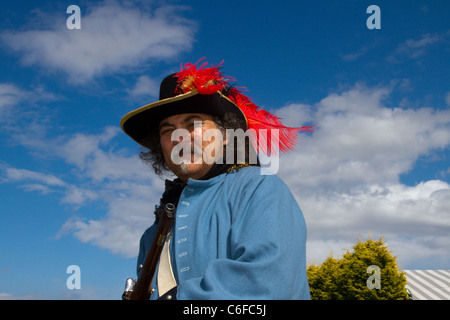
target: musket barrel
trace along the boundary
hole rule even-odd
[[[127,279],[125,290],[122,296],[122,300],[148,300],[152,293],[151,286],[165,239],[172,225],[175,212],[175,205],[171,203],[167,203],[164,208],[164,212],[161,217],[158,223],[158,227],[151,246],[146,256],[138,278],[132,286],[131,283],[131,278]]]

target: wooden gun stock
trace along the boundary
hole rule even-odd
[[[157,230],[151,246],[146,256],[137,281],[131,279],[127,279],[126,287],[121,300],[149,300],[151,293],[151,286],[155,273],[156,269],[166,237],[172,225],[174,218],[175,207],[172,203],[165,204],[164,212],[160,218]],[[130,280],[134,282],[130,285]]]

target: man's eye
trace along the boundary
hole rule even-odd
[[[160,135],[162,135],[160,136],[169,134],[174,130],[169,128],[167,128],[169,129],[164,129],[160,131]]]
[[[196,128],[197,127],[202,127],[203,125],[203,121],[199,121],[198,120],[191,122],[187,123],[186,127],[184,128],[188,129],[192,129],[192,130]]]

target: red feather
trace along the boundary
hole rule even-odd
[[[197,65],[203,58],[194,65],[187,63],[177,75],[178,79],[179,88],[183,94],[184,93],[196,90],[201,94],[206,95],[213,94],[218,91],[222,91],[228,84],[231,78],[224,77],[219,69],[219,67],[223,62],[215,67],[206,68],[207,62],[203,63],[198,69]]]
[[[196,90],[201,94],[207,95],[212,94],[218,91],[222,92],[227,91],[226,96],[238,106],[243,112],[247,119],[248,128],[253,137],[254,142],[257,152],[261,151],[268,155],[277,154],[279,149],[282,152],[287,152],[294,149],[300,131],[313,132],[313,126],[295,127],[287,127],[282,124],[280,118],[263,109],[256,105],[236,87],[231,87],[230,82],[235,79],[223,75],[219,68],[223,62],[216,66],[207,67],[206,62],[197,68],[198,64],[203,58],[194,65],[188,62],[176,76],[178,79],[178,89],[179,93],[185,93]]]
[[[228,97],[243,111],[246,116],[248,124],[248,129],[255,130],[254,135],[256,146],[267,155],[278,153],[278,150],[285,153],[294,149],[297,142],[298,134],[301,131],[305,131],[312,132],[313,127],[287,127],[282,124],[279,117],[276,116],[254,104],[248,97],[244,95],[238,90],[233,88]]]

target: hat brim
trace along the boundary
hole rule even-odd
[[[198,91],[194,91],[157,101],[132,111],[125,115],[120,122],[122,130],[135,141],[139,144],[145,147],[142,141],[150,135],[158,132],[160,122],[166,118],[174,115],[188,113],[202,113],[221,117],[228,113],[235,114],[245,125],[244,131],[247,129],[247,120],[241,109],[234,103],[220,92],[209,95],[203,95],[198,93]]]

